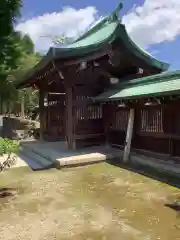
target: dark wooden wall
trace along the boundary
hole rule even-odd
[[[94,104],[91,99],[92,97],[97,95],[96,89],[91,88],[90,86],[82,85],[78,85],[74,87],[73,94],[73,109],[74,139],[76,142],[77,147],[79,146],[92,145],[97,143],[103,141],[105,133],[104,134],[103,114],[103,110],[102,105],[98,104]]]
[[[180,103],[179,101],[174,101],[164,105],[152,106],[140,108],[135,108],[135,122],[133,135],[132,142],[132,148],[139,149],[165,154],[171,156],[180,156],[180,113],[178,110]],[[119,145],[123,146],[125,141],[127,125],[128,121],[129,110],[121,108],[114,108],[113,115],[111,112],[112,118],[111,123],[109,123],[108,130],[108,140],[110,144]]]
[[[45,124],[44,135],[45,139],[53,141],[56,140],[64,139],[65,135],[65,95],[55,94],[48,94],[47,97],[47,103],[45,107]]]
[[[108,142],[111,144],[116,145],[124,146],[128,121],[129,110],[125,108],[118,108],[117,104],[110,104],[102,105],[94,102],[90,99],[97,95],[97,90],[83,85],[78,85],[73,88],[72,94],[73,98],[72,105],[73,122],[72,131],[72,137],[77,147],[81,146],[98,144]],[[180,105],[180,101],[172,101],[167,104],[154,106],[142,107],[135,107],[135,121],[132,142],[132,148],[137,149],[141,149],[153,152],[165,154],[171,156],[180,156],[180,113],[178,110]],[[44,139],[52,141],[61,139],[65,140],[67,133],[67,121],[65,108],[66,108],[65,94],[48,94],[47,99],[47,105],[44,110],[44,124],[43,122]]]

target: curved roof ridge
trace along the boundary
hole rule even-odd
[[[75,43],[83,39],[96,32],[107,22],[108,18],[109,17],[106,17],[103,19],[88,31],[86,32],[81,36],[72,43]]]
[[[111,20],[118,20],[119,21],[118,13],[120,12],[123,7],[123,1],[121,0],[116,8],[109,16],[110,19],[111,17]]]
[[[105,17],[98,23],[96,24],[81,36],[72,43],[75,43],[83,39],[96,32],[102,27],[103,27],[104,24],[109,23],[115,21],[119,22],[120,21],[118,17],[119,10],[120,11],[123,7],[123,5],[122,0],[121,0],[118,5],[112,13]]]
[[[132,40],[127,31],[125,25],[121,23],[121,21],[118,17],[119,10],[120,11],[123,7],[123,5],[122,0],[119,3],[119,4],[115,10],[110,14],[93,27],[79,38],[72,43],[72,45],[75,43],[79,43],[83,40],[90,37],[94,34],[95,34],[107,25],[113,22],[116,22],[119,27],[119,36],[124,42],[127,48],[128,49],[134,53],[137,57],[141,58],[141,59],[149,64],[150,64],[156,68],[161,69],[161,71],[165,71],[168,70],[169,66],[169,64],[159,60],[155,57],[153,56],[147,51],[142,48]]]
[[[150,61],[151,63],[151,64],[160,69],[162,69],[162,71],[164,71],[168,70],[169,66],[169,64],[161,61],[156,58],[143,49],[138,46],[131,38],[128,33],[124,24],[120,24],[119,26],[120,28],[120,32],[119,30],[120,35],[119,36],[123,41],[126,47],[132,51],[138,57],[142,58],[145,62]],[[122,32],[123,30],[123,34],[121,34]]]

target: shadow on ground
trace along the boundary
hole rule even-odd
[[[14,196],[16,191],[14,188],[0,188],[0,199]]]
[[[174,210],[179,213],[180,211],[180,203],[179,202],[176,202],[172,203],[166,203],[165,206],[171,208],[173,210]]]
[[[158,169],[152,168],[138,164],[130,163],[126,164],[119,161],[119,159],[114,159],[112,160],[108,160],[107,162],[112,165],[117,167],[125,169],[142,175],[153,179],[170,185],[176,187],[180,189],[180,177],[169,172],[161,171]]]

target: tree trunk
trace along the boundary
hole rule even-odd
[[[22,97],[21,100],[21,118],[25,119],[23,118],[25,118],[24,105],[24,97]]]
[[[3,113],[3,106],[1,105],[3,105],[2,101],[2,97],[0,95],[0,115],[4,114]]]
[[[10,102],[8,100],[7,105],[7,112],[9,119],[11,116],[11,111]]]

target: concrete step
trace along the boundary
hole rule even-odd
[[[25,146],[21,146],[21,154],[23,154],[28,160],[29,158],[28,163],[28,165],[34,170],[40,170],[47,169],[51,168],[55,166],[56,161],[52,161],[42,156],[35,152],[31,149]]]
[[[51,149],[52,148],[44,147],[46,148],[42,148],[37,145],[35,146],[30,144],[22,143],[21,144],[21,148],[23,148],[23,149],[31,151],[36,154],[42,157],[51,162],[55,162],[57,157],[59,156],[59,153],[56,153],[56,151]]]
[[[36,170],[42,170],[42,166],[35,160],[30,157],[29,157],[23,154],[25,153],[21,152],[18,154],[18,156],[19,158],[26,163],[27,163],[27,164],[31,169],[35,171]]]

